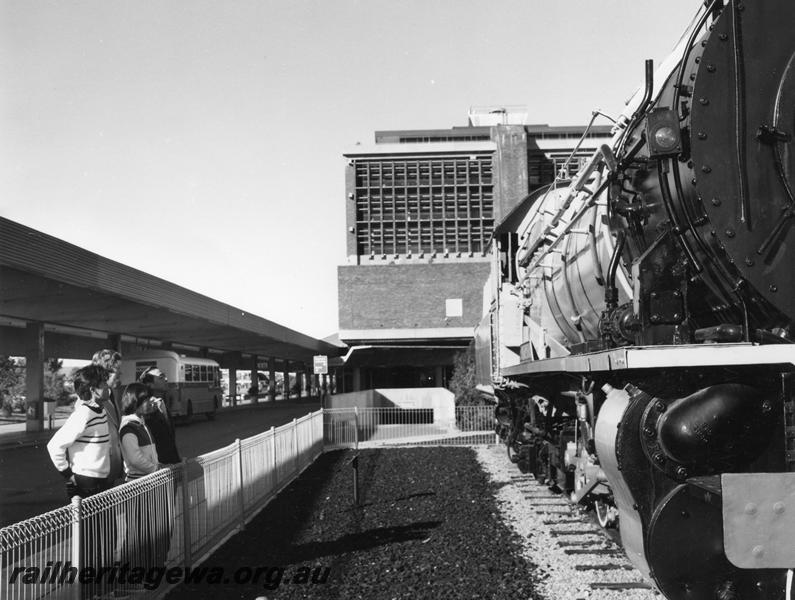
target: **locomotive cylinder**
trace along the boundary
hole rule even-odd
[[[677,399],[667,407],[658,420],[656,429],[661,448],[670,459],[687,466],[692,474],[699,472],[703,473],[718,469],[727,470],[738,468],[741,463],[752,462],[769,443],[773,419],[771,404],[756,387],[739,384],[721,384],[700,390],[684,398]]]

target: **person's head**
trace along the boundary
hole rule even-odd
[[[117,351],[110,349],[102,349],[94,354],[92,358],[92,363],[103,367],[108,373],[108,386],[115,387],[121,374],[119,373],[122,355]]]
[[[78,397],[85,401],[91,400],[92,398],[99,402],[107,400],[109,387],[107,383],[108,373],[103,367],[95,364],[90,364],[75,372],[73,379],[74,390]]]
[[[141,383],[137,382],[126,386],[122,394],[121,401],[122,412],[124,415],[141,414],[148,412],[148,407],[150,395],[147,386]]]
[[[167,379],[164,373],[158,367],[149,367],[143,371],[139,377],[139,382],[147,386],[151,390],[162,390],[166,389]]]

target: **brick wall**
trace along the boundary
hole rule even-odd
[[[481,319],[483,285],[489,274],[490,263],[486,262],[461,263],[442,264],[355,266],[338,266],[339,300],[339,325],[341,330],[362,329],[474,327]],[[463,317],[446,317],[446,299],[462,299]]]

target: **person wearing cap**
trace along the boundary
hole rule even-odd
[[[155,446],[160,463],[168,465],[181,463],[181,459],[176,444],[174,425],[166,403],[163,398],[167,390],[167,380],[165,375],[158,367],[148,367],[139,377],[139,382],[147,386],[151,402],[155,409],[144,415],[144,422],[154,438]]]
[[[161,467],[180,463],[181,459],[176,444],[173,421],[164,398],[167,394],[167,379],[164,373],[157,367],[148,367],[139,377],[139,382],[146,386],[149,397],[149,406],[142,416],[145,424],[154,440],[156,454]],[[157,547],[165,550],[167,556],[169,549],[177,546],[170,541],[173,531],[170,526],[173,522],[175,512],[174,503],[179,490],[176,481],[171,492],[164,495],[162,501],[165,506],[165,513],[167,526],[159,530]]]

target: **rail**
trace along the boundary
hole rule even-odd
[[[85,499],[73,498],[72,504],[0,529],[0,597],[4,600],[78,600],[86,598],[159,597],[175,582],[163,577],[174,568],[180,574],[197,565],[246,525],[280,490],[290,483],[324,451],[337,448],[397,445],[471,445],[495,443],[493,407],[477,406],[451,409],[349,408],[320,410],[267,431]],[[155,586],[151,575],[160,572]]]

